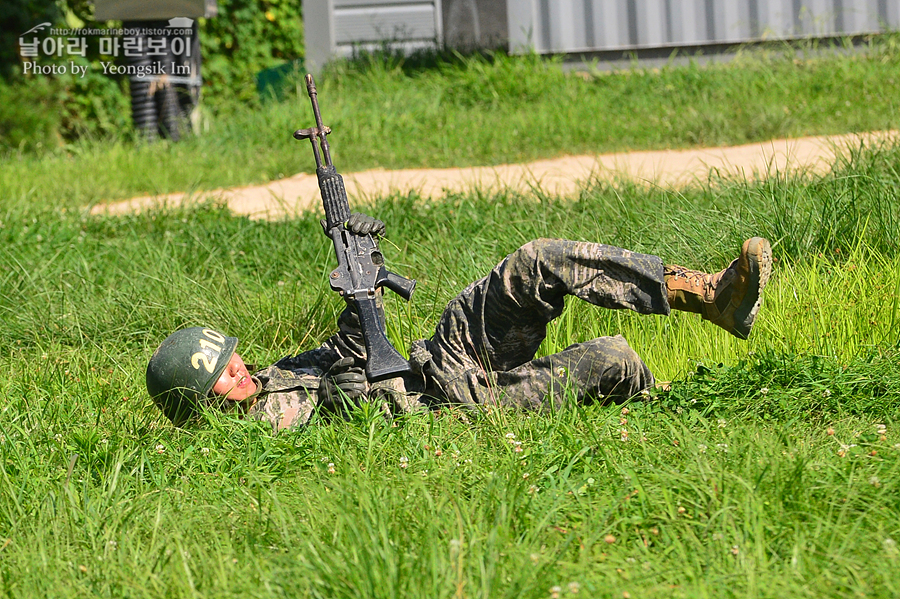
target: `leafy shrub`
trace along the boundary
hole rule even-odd
[[[61,119],[58,109],[59,99],[59,83],[51,78],[35,78],[11,86],[0,79],[0,149],[36,150],[45,147],[57,147],[63,142],[59,134]]]
[[[61,89],[62,119],[60,132],[64,140],[73,140],[82,136],[108,136],[131,131],[130,104],[126,79],[122,77],[113,77],[105,75],[98,67],[86,69],[84,77],[69,75],[58,78]]]
[[[236,104],[256,104],[258,100],[255,75],[259,72],[304,55],[303,30],[301,15],[301,0],[218,0],[219,13],[217,17],[205,20],[201,25],[201,43],[203,54],[204,101],[220,110]]]
[[[7,78],[11,77],[20,63],[18,44],[18,39],[21,34],[38,24],[45,22],[58,22],[62,17],[58,3],[48,0],[4,0],[0,5],[0,52],[0,77]]]

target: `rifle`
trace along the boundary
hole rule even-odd
[[[387,287],[408,301],[416,285],[416,280],[410,280],[387,270],[376,240],[372,235],[359,235],[348,230],[345,225],[351,213],[343,180],[332,163],[327,136],[332,130],[323,125],[317,99],[317,92],[312,75],[306,74],[306,83],[316,123],[316,127],[294,131],[295,139],[309,139],[312,145],[316,166],[316,173],[325,213],[325,232],[333,241],[338,267],[330,273],[330,287],[355,306],[358,314],[367,354],[365,373],[370,382],[391,378],[410,371],[409,363],[391,344],[386,335],[384,321],[377,308],[376,293],[379,288]]]

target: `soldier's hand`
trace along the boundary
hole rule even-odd
[[[354,234],[365,235],[372,235],[378,237],[383,236],[386,228],[384,222],[380,220],[362,213],[352,213],[346,224],[346,228]],[[319,222],[323,229],[327,235],[326,223],[325,218]]]
[[[341,396],[354,400],[363,396],[367,388],[367,381],[363,369],[354,365],[354,358],[348,357],[336,361],[322,378],[322,387],[328,400],[334,403],[338,403]]]
[[[385,223],[380,220],[362,213],[352,213],[347,223],[347,228],[352,232],[356,234],[364,235],[371,234],[369,235],[382,236],[385,232]]]

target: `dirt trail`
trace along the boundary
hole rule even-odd
[[[393,191],[405,192],[415,189],[423,198],[439,198],[449,191],[463,191],[475,187],[498,190],[508,188],[526,192],[537,187],[549,195],[569,195],[577,191],[584,181],[591,179],[611,180],[621,176],[674,189],[707,180],[711,170],[725,176],[756,178],[776,172],[803,170],[816,173],[828,172],[837,154],[863,144],[874,144],[899,138],[897,130],[835,136],[820,136],[762,142],[733,147],[635,152],[564,157],[521,164],[475,167],[436,169],[373,170],[342,174],[351,200],[378,196]],[[188,195],[184,193],[139,197],[124,201],[94,206],[91,214],[132,212],[160,205],[173,206],[188,202],[225,201],[233,212],[253,218],[277,219],[321,206],[315,174],[302,174],[261,185],[203,191]]]

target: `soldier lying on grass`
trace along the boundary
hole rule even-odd
[[[411,411],[446,405],[507,405],[525,408],[560,406],[568,389],[581,402],[625,400],[655,385],[653,374],[621,335],[603,337],[570,346],[559,353],[536,359],[534,355],[546,334],[546,325],[562,313],[565,297],[571,295],[606,309],[630,309],[642,314],[668,314],[672,309],[692,312],[745,340],[761,305],[763,291],[771,272],[771,249],[768,240],[756,236],[744,242],[739,255],[725,270],[711,274],[664,264],[661,258],[601,244],[551,239],[534,240],[505,257],[486,277],[473,283],[447,304],[430,339],[415,341],[410,349],[411,375],[369,385],[364,374],[365,348],[355,312],[347,307],[338,318],[338,332],[319,347],[279,361],[252,374],[235,350],[239,339],[202,327],[182,329],[169,336],[154,352],[147,369],[147,388],[157,405],[174,424],[181,425],[204,405],[227,411],[240,410],[251,417],[269,422],[275,431],[303,426],[315,410],[338,411],[345,400],[389,400],[389,409]],[[383,222],[356,212],[346,226],[356,233],[384,234]]]

